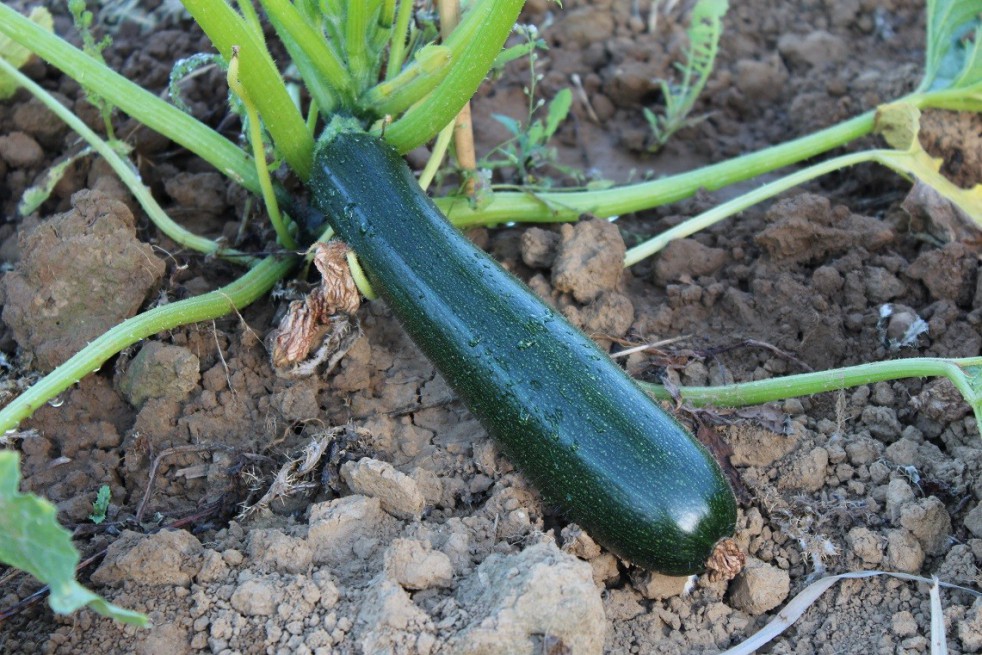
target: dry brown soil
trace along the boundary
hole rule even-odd
[[[128,350],[36,414],[13,445],[23,454],[24,487],[52,499],[85,555],[108,547],[108,555],[81,578],[115,602],[149,614],[151,630],[122,627],[88,612],[55,617],[44,604],[32,605],[0,624],[0,651],[7,653],[717,653],[744,640],[772,617],[787,599],[822,574],[876,568],[924,575],[978,588],[982,551],[982,447],[973,414],[948,383],[913,378],[787,401],[753,411],[681,413],[721,443],[742,495],[737,540],[748,556],[747,570],[730,583],[666,578],[619,561],[547,506],[499,452],[378,301],[358,312],[363,332],[333,372],[294,380],[275,376],[264,343],[292,289],[234,316],[163,333]],[[613,352],[632,344],[674,340],[625,360],[632,375],[689,386],[751,380],[905,356],[979,356],[982,307],[977,238],[946,241],[944,208],[907,197],[909,183],[871,165],[829,176],[674,245],[622,274],[618,264],[622,250],[735,193],[704,194],[662,210],[574,226],[477,231],[472,236]],[[594,116],[580,95],[556,140],[562,162],[617,182],[691,168],[806,134],[896,97],[916,84],[923,45],[923,6],[910,0],[763,0],[732,4],[716,70],[695,113],[708,118],[678,134],[660,155],[646,155],[642,106],[658,101],[657,84],[679,56],[682,6],[669,10],[650,32],[650,2],[567,0],[565,8],[533,0],[525,13],[553,48],[538,61],[538,93],[548,100],[578,74]],[[6,396],[136,309],[198,294],[230,281],[236,270],[182,251],[156,231],[104,164],[85,159],[74,165],[39,213],[20,220],[13,209],[23,190],[53,161],[77,147],[75,138],[35,101],[23,94],[0,106],[2,350],[12,365],[3,384]],[[770,647],[772,653],[920,653],[928,650],[930,611],[926,585],[879,577],[838,584]],[[196,230],[258,250],[270,242],[257,216],[242,229],[247,200],[205,164],[120,116],[117,132],[133,145],[141,174],[174,217]],[[145,14],[152,27],[104,15],[116,38],[107,58],[114,67],[153,90],[163,89],[171,61],[209,46],[166,2]],[[935,112],[925,118],[925,145],[948,159],[947,172],[964,186],[981,180],[978,117]],[[475,128],[483,152],[505,136],[490,114],[525,115],[528,68],[518,62],[475,101]],[[982,601],[958,591],[942,592],[949,653],[982,650]],[[223,75],[213,70],[185,83],[184,95],[195,115],[233,136],[238,123],[225,117]],[[27,71],[96,127],[100,121],[72,83],[37,61]],[[292,472],[294,491],[238,519],[242,507],[258,503],[284,465]],[[38,588],[27,576],[12,576],[0,588],[0,611],[12,608]],[[103,483],[113,491],[109,519],[97,527],[86,518]],[[928,329],[904,349],[889,346],[919,316]],[[56,27],[70,31],[62,9]]]

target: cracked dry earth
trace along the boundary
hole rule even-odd
[[[978,590],[982,557],[982,444],[972,412],[949,383],[928,378],[886,382],[735,412],[682,413],[712,436],[734,474],[741,501],[736,539],[749,561],[733,582],[665,577],[622,563],[550,508],[512,467],[400,329],[383,303],[368,303],[358,313],[362,331],[332,372],[293,380],[275,376],[264,342],[287,303],[275,297],[218,321],[173,330],[136,345],[36,413],[15,446],[23,455],[24,488],[52,499],[83,553],[108,552],[82,579],[114,602],[149,614],[152,629],[123,628],[86,611],[65,618],[36,603],[0,624],[0,651],[7,653],[470,653],[475,654],[718,653],[756,633],[794,595],[822,574],[874,569],[920,574]],[[789,192],[623,271],[624,249],[729,196],[708,194],[619,221],[474,231],[469,235],[614,354],[633,344],[673,341],[619,360],[638,378],[688,385],[723,384],[906,356],[979,356],[982,314],[978,235],[952,232],[951,214],[884,170],[864,166]],[[536,23],[551,48],[538,61],[538,93],[548,99],[578,74],[583,90],[556,141],[560,161],[617,181],[691,168],[808,133],[893,98],[917,84],[924,20],[921,2],[856,0],[732,3],[714,75],[695,111],[707,119],[680,132],[659,155],[646,155],[642,107],[658,101],[657,78],[669,75],[680,50],[679,8],[662,16],[652,32],[649,2],[570,0],[562,10],[541,0],[528,2],[523,19]],[[36,101],[21,93],[0,108],[2,315],[0,348],[14,366],[3,382],[7,397],[114,323],[144,307],[201,293],[226,283],[236,271],[181,251],[156,231],[103,163],[84,159],[73,165],[40,211],[20,220],[13,209],[23,190],[76,142]],[[774,653],[928,653],[929,587],[886,576],[839,582],[764,651]],[[133,144],[141,173],[173,216],[204,235],[241,237],[246,198],[198,160],[119,116],[119,131]],[[114,23],[110,65],[149,88],[162,89],[172,60],[208,48],[207,41],[165,3],[157,7],[152,33],[133,20]],[[982,180],[979,117],[934,111],[925,117],[924,145],[947,160],[945,173],[964,187]],[[520,62],[480,92],[473,106],[478,142],[485,151],[504,137],[492,112],[523,117],[528,71]],[[949,653],[982,651],[982,599],[945,589],[941,599]],[[224,83],[216,72],[189,81],[185,97],[196,116],[217,127],[222,121]],[[74,84],[35,61],[26,70],[95,126],[99,121]],[[0,587],[0,610],[13,607],[38,587],[26,576],[11,576]],[[86,520],[102,484],[113,491],[108,521],[99,527]],[[927,329],[901,351],[889,345],[919,319]],[[262,246],[256,219],[244,231],[245,245]],[[286,483],[294,492],[263,504],[263,494]],[[56,29],[67,34],[66,16],[56,10]]]

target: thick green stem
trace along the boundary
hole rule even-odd
[[[357,83],[364,83],[368,81],[372,67],[368,60],[368,44],[376,27],[373,19],[379,8],[379,0],[359,0],[347,3],[344,28],[345,36],[345,47],[348,65],[348,70]]]
[[[0,434],[15,428],[41,406],[87,375],[99,369],[108,359],[127,347],[154,334],[187,324],[217,318],[231,311],[243,308],[265,294],[296,265],[300,258],[293,256],[284,258],[268,257],[237,280],[222,288],[196,297],[160,306],[129,319],[109,330],[12,401],[0,411]]]
[[[740,407],[849,388],[877,382],[907,378],[946,377],[954,384],[975,412],[977,422],[982,426],[982,357],[959,359],[925,358],[910,358],[864,364],[850,367],[716,387],[681,387],[678,392],[682,399],[697,406],[710,405],[726,407]],[[658,399],[673,400],[672,392],[660,385],[638,382],[647,392]]]
[[[700,189],[715,190],[802,161],[869,134],[874,126],[875,112],[870,111],[852,119],[801,138],[689,172],[634,185],[595,191],[555,192],[496,192],[489,202],[479,207],[473,207],[466,197],[439,198],[436,203],[456,225],[463,227],[519,222],[574,221],[587,212],[599,217],[610,217],[652,208],[690,197]]]
[[[452,68],[435,89],[424,99],[411,108],[401,117],[386,128],[385,139],[399,151],[405,153],[428,141],[453,120],[462,108],[472,97],[487,74],[505,42],[524,4],[524,0],[477,0],[463,17],[461,22],[444,44],[453,52]]]
[[[112,101],[118,108],[132,116],[151,129],[196,153],[223,173],[231,176],[251,191],[259,192],[259,185],[254,165],[239,147],[196,119],[126,79],[55,35],[46,31],[7,5],[0,3],[0,32],[31,51],[63,72]]]
[[[281,41],[287,49],[300,74],[309,93],[325,114],[331,113],[339,100],[346,108],[352,105],[352,82],[351,77],[343,62],[327,43],[322,34],[309,23],[292,3],[287,0],[260,0]]]
[[[304,181],[310,176],[314,141],[307,132],[304,118],[290,97],[285,85],[262,40],[257,38],[244,19],[223,0],[182,0],[183,4],[226,61],[231,59],[233,47],[239,47],[241,80],[257,107],[278,151],[293,171]],[[191,147],[197,153],[199,148]]]

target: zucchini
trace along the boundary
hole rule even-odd
[[[715,547],[734,532],[737,509],[732,491],[712,456],[635,384],[604,352],[454,228],[424,193],[401,157],[380,139],[334,122],[317,145],[311,188],[315,203],[340,236],[356,253],[374,290],[383,298],[411,337],[509,457],[546,499],[608,549],[632,563],[670,575],[683,575],[702,571]]]

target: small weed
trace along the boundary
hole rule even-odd
[[[511,137],[496,147],[479,162],[479,167],[493,171],[506,169],[511,171],[511,181],[520,185],[549,186],[549,179],[540,172],[547,168],[553,168],[564,174],[579,178],[582,173],[558,164],[555,148],[549,145],[549,141],[568,116],[572,103],[572,91],[567,88],[558,92],[547,106],[545,100],[535,98],[537,83],[543,78],[536,70],[537,50],[546,48],[545,42],[538,38],[537,27],[530,25],[519,25],[515,30],[527,40],[518,50],[529,58],[530,82],[523,90],[528,100],[528,112],[526,120],[521,121],[498,113],[492,116],[507,129]],[[543,107],[547,108],[544,120],[537,117]]]
[[[93,513],[88,517],[92,522],[98,525],[104,522],[107,516],[111,495],[110,487],[104,484],[99,489],[96,499],[93,503]]]
[[[689,44],[684,55],[684,61],[677,65],[681,73],[681,82],[674,84],[665,80],[659,80],[665,106],[657,113],[645,107],[643,111],[652,133],[652,142],[648,149],[653,153],[662,148],[673,135],[682,128],[701,122],[707,116],[689,117],[690,112],[708,80],[714,65],[722,32],[722,19],[728,8],[728,0],[699,0],[692,10],[690,26],[687,30]]]

